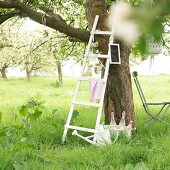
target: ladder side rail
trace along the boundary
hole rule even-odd
[[[95,130],[98,130],[99,128],[100,123],[101,119],[102,111],[103,108],[101,107],[103,107],[104,97],[106,87],[107,81],[103,84],[103,86],[101,98],[99,103],[100,107],[98,110],[97,117],[96,121]],[[109,70],[110,62],[108,58],[106,62],[106,67],[104,77],[105,80],[107,80]],[[96,142],[96,138],[95,135],[93,141]]]
[[[85,52],[83,64],[80,74],[79,78],[80,76],[80,80],[81,79],[83,75],[85,68],[87,62],[88,56],[90,49],[94,36],[94,34],[91,34],[90,37],[87,48],[86,47],[86,52]],[[75,102],[77,97],[81,82],[82,81],[78,81],[78,82],[75,92],[73,100],[73,102]],[[92,32],[94,32],[95,28],[96,29],[99,17],[99,16],[98,14],[95,18],[95,20],[92,28]]]
[[[72,116],[74,108],[74,102],[76,101],[78,94],[79,89],[81,84],[81,81],[78,81],[78,83],[76,87],[76,89],[74,93],[74,95],[70,109],[67,120],[66,122],[64,131],[62,141],[64,144],[67,133],[68,130],[67,125],[69,125],[71,121]],[[80,75],[80,79],[81,79],[85,68],[88,56],[89,55],[85,55],[85,57],[83,63],[82,69]],[[88,46],[86,50],[86,52],[87,54],[90,49],[90,46],[92,42],[93,38],[93,34],[92,36],[91,34]]]
[[[85,52],[85,57],[89,55],[89,51],[90,51],[91,44],[94,38],[94,33],[97,26],[98,21],[99,19],[99,15],[96,15],[92,29],[91,33],[89,34],[91,34],[88,45]]]
[[[68,127],[66,127],[70,124],[73,112],[74,108],[74,104],[71,104],[70,110],[68,114],[67,120],[65,125],[63,134],[62,139],[62,143],[66,142],[65,141],[68,130]]]
[[[95,19],[92,29],[92,33],[91,33],[88,45],[86,49],[85,55],[82,68],[80,75],[80,78],[82,78],[83,73],[87,62],[88,56],[92,42],[94,38],[94,32],[97,26],[98,21],[99,17],[99,16],[98,14],[95,18]],[[62,138],[62,143],[66,142],[65,141],[65,139],[67,134],[68,128],[66,126],[70,124],[74,108],[74,104],[73,102],[75,102],[77,98],[79,89],[80,87],[81,81],[78,81],[78,82],[74,95],[72,104],[71,105],[67,120],[65,126],[64,132]]]
[[[109,57],[106,61],[106,65],[105,69],[104,78],[105,83],[103,85],[102,93],[99,105],[101,106],[98,111],[97,117],[96,121],[95,130],[98,130],[99,128],[100,123],[101,119],[102,112],[104,99],[105,92],[106,90],[107,80],[109,72],[110,63],[110,59]],[[114,41],[113,40],[112,34],[109,41],[109,43]],[[93,141],[96,142],[96,136],[94,136]],[[110,52],[108,49],[108,56]]]

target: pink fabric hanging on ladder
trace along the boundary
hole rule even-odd
[[[100,100],[102,92],[103,84],[103,83],[102,79],[99,79],[89,78],[89,82],[90,92],[91,93],[90,97],[90,101]]]

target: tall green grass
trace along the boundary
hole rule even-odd
[[[61,139],[63,131],[63,122],[67,115],[74,92],[77,80],[74,78],[65,78],[63,86],[55,87],[55,78],[42,77],[44,78],[35,78],[29,83],[22,78],[5,80],[0,79],[0,112],[2,113],[0,127],[0,169],[9,170],[13,169],[20,170],[26,169],[43,170],[89,170],[93,169],[110,170],[118,170],[159,169],[159,170],[170,169],[170,149],[169,145],[170,137],[170,129],[159,123],[155,123],[147,128],[143,127],[143,123],[147,117],[143,109],[135,87],[133,84],[135,110],[137,117],[137,133],[128,141],[119,139],[115,144],[103,147],[95,147],[78,138],[71,135],[69,131],[67,143],[64,145],[61,144]],[[141,77],[140,81],[146,97],[148,101],[170,101],[170,76],[161,75],[163,76],[151,77]],[[43,113],[40,118],[30,123],[32,127],[25,127],[25,130],[19,128],[23,123],[23,117],[18,113],[21,106],[27,102],[30,97],[37,95],[38,93],[44,102],[44,108]],[[88,127],[94,127],[96,114],[96,110],[89,107],[77,107],[76,109],[80,111],[80,115],[75,122],[76,125],[80,125]],[[83,84],[79,96],[80,100],[88,99],[88,84]],[[169,118],[170,114],[164,115],[167,120]],[[152,111],[158,111],[154,107]]]

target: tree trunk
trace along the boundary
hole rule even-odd
[[[109,73],[108,78],[107,84],[104,101],[105,123],[109,125],[111,118],[111,112],[115,112],[115,119],[117,123],[118,124],[120,120],[122,112],[125,111],[126,113],[126,124],[129,124],[131,120],[132,122],[133,120],[133,128],[135,128],[135,116],[134,111],[133,98],[131,82],[131,78],[129,66],[129,62],[130,48],[129,48],[122,43],[119,42],[120,46],[121,64],[119,65],[110,65]],[[100,16],[98,27],[97,29],[104,30],[108,30],[106,27],[107,7],[105,3],[105,0],[87,0],[86,7],[86,12],[87,20],[89,23],[91,29],[96,14]],[[97,36],[96,39],[98,41],[99,45],[99,49],[103,54],[107,54],[108,50],[108,37],[106,36]]]
[[[105,95],[104,106],[105,116],[105,120],[107,124],[110,123],[110,113],[113,112],[115,113],[115,119],[117,123],[118,124],[121,118],[121,115],[124,110],[126,113],[126,124],[129,124],[131,120],[133,122],[133,126],[135,129],[135,115],[134,110],[133,97],[131,81],[131,76],[129,66],[129,61],[130,49],[123,44],[121,42],[120,45],[121,65],[110,65],[109,73]]]
[[[58,80],[62,85],[63,81],[62,70],[62,67],[61,62],[57,62],[57,66],[58,76]]]
[[[7,69],[3,67],[0,71],[2,76],[2,78],[7,79],[6,70]]]
[[[30,72],[27,68],[26,71],[26,78],[29,83],[31,80],[31,70]]]

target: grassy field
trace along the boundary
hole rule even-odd
[[[142,125],[144,121],[147,117],[142,107],[135,86],[134,89],[134,93],[135,111],[137,115],[137,133],[129,141],[120,139],[115,143],[111,145],[103,147],[95,147],[73,136],[69,132],[67,143],[64,145],[61,144],[61,139],[63,131],[63,122],[66,117],[70,107],[70,103],[72,99],[77,81],[73,78],[65,78],[63,86],[55,86],[55,78],[33,78],[30,83],[26,82],[25,79],[13,79],[5,80],[0,79],[0,133],[0,170],[79,170],[89,170],[93,169],[100,170],[154,170],[170,170],[170,129],[159,123],[154,123],[153,125],[146,128]],[[151,77],[141,77],[141,84],[148,101],[170,101],[170,76],[161,75],[163,76]],[[77,125],[81,125],[87,127],[93,127],[94,125],[96,114],[95,110],[87,107],[78,107],[80,115],[74,123]],[[34,120],[28,118],[25,111],[19,112],[27,104],[32,96],[37,101],[43,101],[42,107],[37,108],[43,111],[40,117]],[[81,101],[87,99],[89,94],[87,84],[84,84],[81,89],[79,98]],[[165,120],[169,118],[170,114],[166,114]]]

